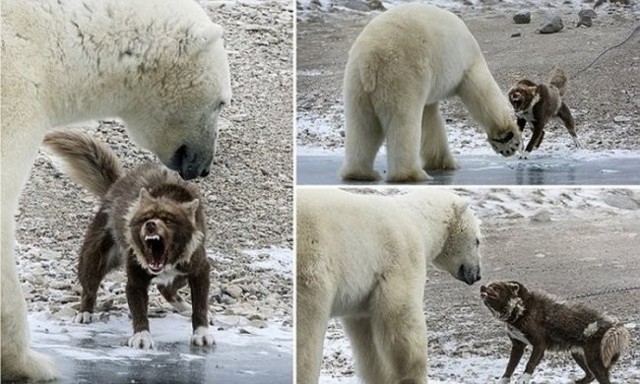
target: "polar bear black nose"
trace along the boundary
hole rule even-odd
[[[213,151],[201,150],[195,150],[186,145],[182,145],[174,154],[167,165],[170,168],[178,172],[181,177],[186,180],[190,180],[199,177],[205,177],[209,175],[213,155]]]
[[[462,264],[459,269],[457,279],[463,281],[469,285],[471,285],[477,281],[481,279],[479,267],[468,267]]]

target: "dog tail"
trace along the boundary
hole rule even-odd
[[[104,197],[113,183],[120,178],[123,173],[122,167],[120,162],[106,145],[96,140],[88,134],[75,131],[54,131],[46,134],[43,144],[54,156],[62,160],[64,170],[77,182],[99,197]]]
[[[560,68],[557,67],[552,71],[549,83],[557,88],[560,94],[560,96],[564,96],[566,89],[567,80],[568,80],[566,73]]]
[[[601,358],[604,366],[608,368],[616,362],[627,347],[629,343],[630,335],[628,331],[622,323],[616,322],[612,327],[607,330],[603,336],[601,343]]]

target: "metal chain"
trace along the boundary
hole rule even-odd
[[[597,296],[610,294],[619,293],[635,290],[640,290],[640,284],[639,286],[635,286],[623,288],[615,288],[599,291],[594,293],[590,293],[575,295],[563,298],[563,300],[569,301],[583,298]]]

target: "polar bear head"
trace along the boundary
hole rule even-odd
[[[149,47],[143,58],[131,57],[127,87],[134,96],[126,101],[131,103],[120,114],[127,124],[131,135],[138,144],[154,152],[165,165],[179,172],[184,179],[192,179],[209,173],[215,151],[219,116],[224,106],[230,102],[231,91],[228,58],[223,45],[223,29],[218,25],[206,20],[197,25],[190,25],[178,30],[172,30],[159,37],[155,47]]]
[[[469,207],[468,202],[457,202],[453,204],[453,208],[450,219],[447,224],[447,236],[441,252],[433,261],[433,265],[439,269],[448,272],[454,277],[470,285],[479,280],[480,280],[480,253],[479,249],[481,236],[478,221]]]

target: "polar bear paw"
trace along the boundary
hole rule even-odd
[[[399,172],[389,173],[387,180],[389,182],[416,182],[427,181],[433,178],[427,174],[424,170],[420,169],[416,169],[406,172]]]
[[[129,347],[139,349],[146,350],[154,348],[154,343],[152,339],[149,331],[145,330],[145,331],[138,332],[128,339],[128,343],[127,343]]]
[[[39,381],[50,381],[58,378],[58,373],[52,361],[47,356],[33,350],[27,349],[24,355],[18,358],[14,355],[10,357],[3,355],[2,366],[2,375],[3,383],[5,379],[11,380],[16,379],[16,380]]]
[[[502,137],[494,138],[489,138],[489,142],[492,147],[494,151],[506,157],[512,156],[514,154],[519,151],[522,145],[521,138],[512,132],[506,132]]]
[[[85,311],[83,312],[78,312],[75,317],[74,316],[73,322],[79,324],[88,324],[92,322],[92,317],[93,317],[92,313],[88,312],[89,311]]]
[[[381,179],[380,173],[372,169],[365,170],[363,169],[357,169],[345,166],[340,172],[340,176],[343,180],[366,181],[377,181]]]
[[[213,335],[209,333],[209,327],[196,327],[191,338],[191,344],[197,346],[202,347],[207,346],[211,346],[215,345],[215,341]]]

